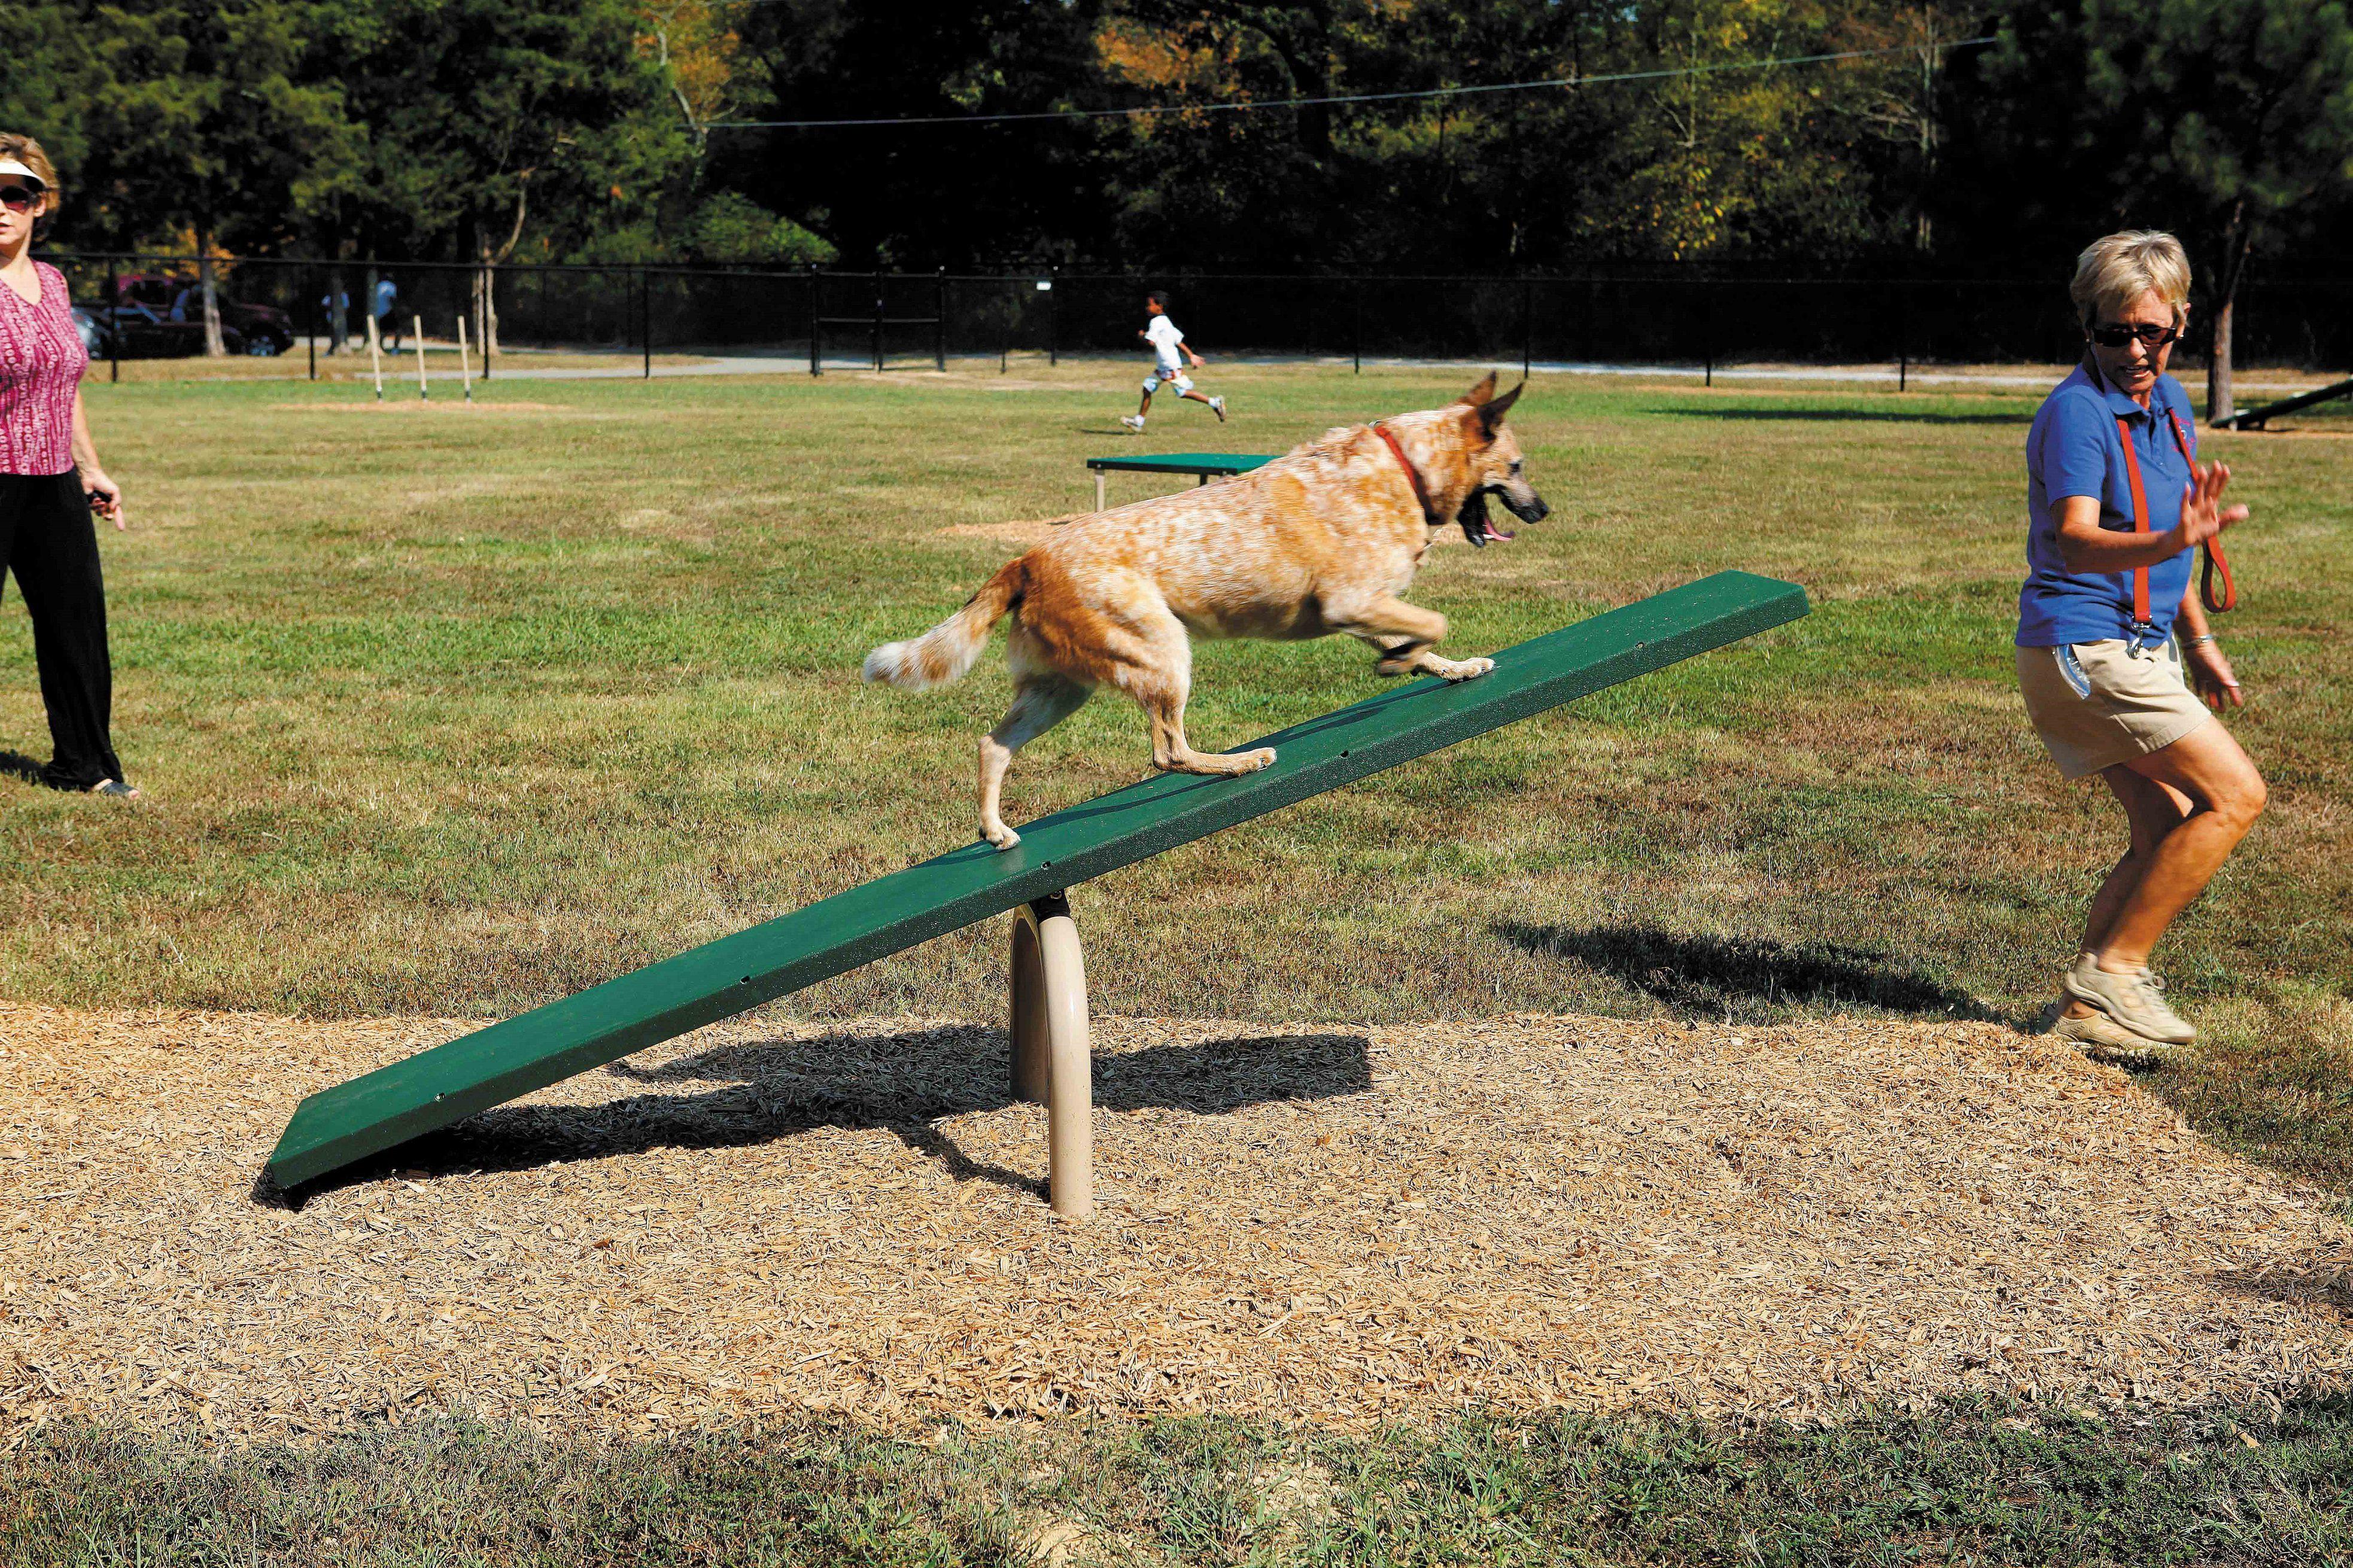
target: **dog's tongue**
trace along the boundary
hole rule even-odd
[[[1458,522],[1473,547],[1483,548],[1491,542],[1509,541],[1514,537],[1513,533],[1496,530],[1489,520],[1484,492],[1476,490],[1466,501],[1458,514]]]

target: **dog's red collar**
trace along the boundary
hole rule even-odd
[[[1427,525],[1434,529],[1441,526],[1442,521],[1436,514],[1421,476],[1392,434],[1381,424],[1377,422],[1370,426],[1387,445],[1404,469],[1409,480],[1413,493],[1424,514]]]

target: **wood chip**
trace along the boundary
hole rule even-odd
[[[1097,1219],[1072,1226],[1043,1206],[1044,1113],[1009,1100],[1003,1031],[931,1020],[731,1021],[488,1113],[287,1209],[254,1189],[262,1163],[300,1097],[466,1030],[462,1021],[313,1022],[195,1012],[88,1013],[0,1004],[0,1441],[66,1415],[273,1439],[461,1410],[543,1427],[636,1434],[842,1411],[892,1428],[1072,1414],[1133,1418],[1210,1408],[1350,1431],[1463,1410],[1642,1407],[1794,1418],[1965,1391],[2189,1405],[2345,1386],[2353,1364],[2353,1240],[2330,1198],[2212,1149],[2123,1075],[1995,1025],[1848,1021],[1764,1029],[1549,1016],[1369,1028],[1097,1019]]]

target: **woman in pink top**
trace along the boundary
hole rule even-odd
[[[52,735],[53,759],[38,774],[50,786],[136,799],[111,747],[110,733],[111,684],[102,582],[92,511],[127,526],[119,487],[102,471],[88,432],[79,387],[88,357],[70,314],[67,286],[59,271],[30,258],[31,243],[58,206],[56,169],[37,142],[26,136],[0,133],[0,567],[14,574],[32,620],[39,682]]]

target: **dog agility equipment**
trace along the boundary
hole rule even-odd
[[[2268,420],[2327,402],[2353,396],[2353,378],[2348,378],[2314,390],[2239,412],[2213,422],[2215,427],[2245,430],[2261,430],[2266,427]]]
[[[1091,1212],[1091,1075],[1082,963],[1065,892],[1082,882],[1588,694],[1803,616],[1810,608],[1802,587],[1743,572],[1724,572],[1495,653],[1493,671],[1464,682],[1423,678],[1250,743],[1275,747],[1275,763],[1244,775],[1160,774],[1029,824],[1009,852],[979,841],[418,1054],[303,1100],[269,1161],[269,1175],[289,1189],[519,1096],[1007,910],[1018,911],[1012,942],[1013,1086],[1018,1096],[1048,1105],[1051,1204],[1078,1218]]]
[[[1126,471],[1195,475],[1199,485],[1206,485],[1209,479],[1249,471],[1273,460],[1278,454],[1176,453],[1151,456],[1117,456],[1086,458],[1086,467],[1094,473],[1096,512],[1105,509],[1105,475],[1113,471]]]

